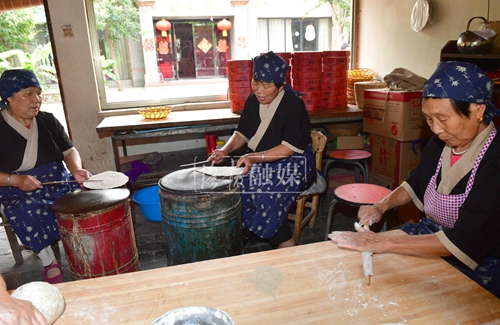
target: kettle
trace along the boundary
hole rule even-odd
[[[485,29],[477,31],[469,31],[470,24],[474,19],[478,18],[482,19],[487,26],[487,20],[483,17],[477,16],[472,18],[468,21],[467,30],[459,35],[457,42],[457,49],[459,53],[466,54],[486,54],[490,53],[493,47],[494,40],[497,34],[494,30],[490,29]]]

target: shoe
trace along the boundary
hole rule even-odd
[[[64,282],[63,277],[61,264],[56,263],[45,267],[42,274],[45,282],[47,282],[51,284],[63,283]],[[60,272],[58,275],[50,278],[48,276],[48,271],[55,268],[58,268]]]

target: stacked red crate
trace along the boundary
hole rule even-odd
[[[253,68],[253,60],[228,60],[227,64],[229,87],[229,99],[231,112],[237,114],[241,114],[246,100],[251,93],[252,93],[251,84]]]
[[[300,51],[293,54],[291,67],[292,85],[294,90],[301,93],[307,110],[312,111],[320,109],[320,105],[322,95],[321,90],[321,85],[323,73],[322,72],[322,52]]]
[[[350,51],[323,51],[322,66],[323,76],[321,90],[321,100],[320,107],[327,109],[343,108],[347,107],[347,76],[349,68],[349,61]]]

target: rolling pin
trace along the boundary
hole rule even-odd
[[[371,282],[371,277],[373,277],[373,262],[372,257],[373,259],[373,253],[371,252],[362,252],[362,261],[363,265],[364,275],[366,279],[366,284],[369,286]],[[364,227],[364,229],[369,230],[369,226],[366,224],[362,227]],[[356,227],[360,227],[360,226],[356,221]]]

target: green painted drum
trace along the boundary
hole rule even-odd
[[[197,171],[197,167],[176,171],[165,176],[159,181],[160,193],[160,202],[162,221],[167,249],[167,265],[176,265],[224,257],[239,255],[243,253],[241,210],[241,197],[238,184],[233,178],[223,178],[208,176]]]

